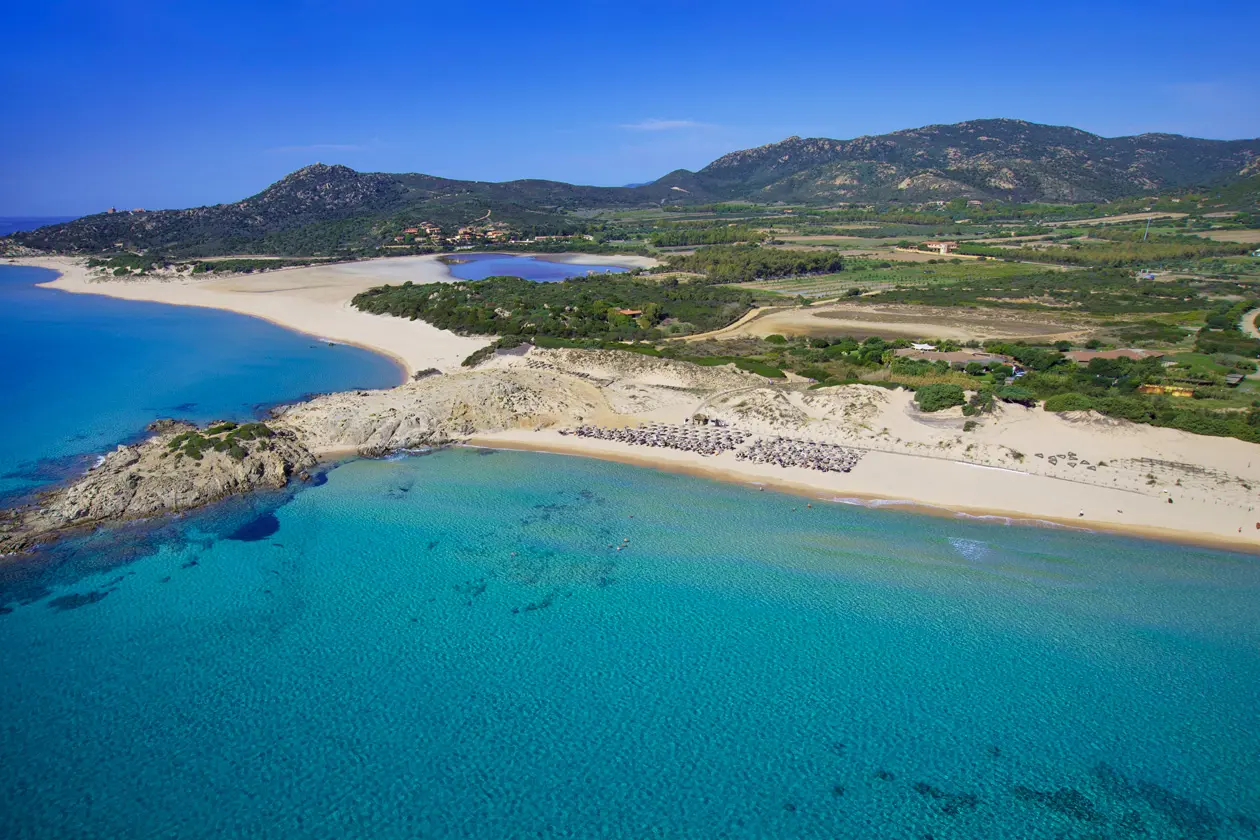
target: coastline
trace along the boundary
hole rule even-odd
[[[562,436],[554,431],[514,430],[470,436],[460,444],[464,446],[537,452],[605,460],[748,486],[761,486],[818,502],[853,504],[868,508],[888,508],[937,517],[994,520],[1025,527],[1055,527],[1260,555],[1260,543],[1246,532],[1236,537],[1221,528],[1206,530],[1194,524],[1222,524],[1217,505],[1183,500],[1170,515],[1161,499],[1130,491],[1086,485],[1064,488],[1065,480],[1006,468],[991,468],[959,461],[937,461],[917,455],[871,451],[851,474],[825,473],[799,468],[785,468],[736,460],[730,453],[710,457],[674,450],[633,447],[593,439]],[[1006,473],[1005,481],[965,482],[964,472],[977,467],[988,473]],[[1081,506],[1086,516],[1073,515],[1069,509]],[[870,481],[876,472],[893,481]],[[1124,514],[1112,513],[1116,502],[1122,503]],[[1014,490],[1016,482],[1028,485],[1021,490]],[[898,483],[900,476],[917,480]],[[1024,504],[1034,498],[1041,504]]]
[[[646,269],[655,267],[661,264],[659,260],[649,257],[634,255],[600,255],[580,253],[545,253],[507,252],[512,256],[526,256],[549,262],[567,264],[577,264],[599,266],[611,266]]]
[[[59,273],[55,279],[39,286],[79,294],[94,294],[121,299],[226,310],[259,319],[320,339],[354,346],[389,357],[400,367],[400,384],[416,372],[434,367],[444,371],[458,369],[463,359],[490,343],[491,337],[463,337],[423,322],[378,316],[354,309],[349,302],[356,294],[379,285],[409,281],[417,283],[459,282],[439,258],[450,254],[409,257],[385,257],[359,261],[279,269],[263,273],[223,277],[106,279],[93,276],[79,259],[67,257],[11,257],[7,263],[49,269]],[[601,265],[652,265],[655,261],[645,257],[563,254],[559,262]]]
[[[962,415],[919,416],[908,394],[864,387],[842,392],[796,392],[733,370],[684,366],[622,354],[536,351],[528,358],[498,358],[474,371],[460,370],[459,361],[486,341],[461,337],[423,323],[353,311],[348,301],[357,290],[404,279],[435,282],[451,279],[444,264],[431,256],[287,269],[244,277],[100,281],[72,258],[29,258],[10,261],[59,271],[57,279],[40,285],[69,292],[234,311],[320,338],[359,346],[394,359],[403,371],[403,387],[385,391],[349,393],[302,406],[317,437],[309,439],[313,454],[324,460],[390,446],[390,436],[417,433],[426,423],[435,440],[593,457],[745,484],[758,484],[820,500],[895,507],[937,515],[963,516],[1118,533],[1142,538],[1260,553],[1259,500],[1251,488],[1260,483],[1260,454],[1253,444],[1086,417],[1070,417],[1008,407],[964,435]],[[763,435],[795,434],[864,451],[864,458],[851,475],[740,461],[730,452],[712,456],[560,435],[556,429],[586,418],[618,426],[646,421],[684,422],[699,408]],[[1041,452],[1082,452],[1082,467],[1045,460]],[[411,384],[410,371],[443,366],[449,375]],[[512,406],[525,393],[538,400],[525,416]],[[461,428],[450,419],[475,413],[476,426]],[[1087,457],[1107,470],[1086,474]],[[388,415],[408,418],[402,426],[378,419]],[[347,437],[346,417],[360,438]]]
[[[49,269],[58,272],[58,277],[39,286],[76,294],[95,294],[119,299],[224,310],[259,319],[319,339],[358,347],[389,358],[399,367],[399,384],[408,380],[414,372],[432,367],[455,369],[466,356],[488,343],[488,339],[462,337],[422,322],[380,317],[354,309],[349,302],[359,292],[395,279],[385,272],[359,268],[379,261],[281,269],[261,274],[228,277],[106,280],[92,276],[81,262],[67,257],[15,258],[9,263]],[[447,282],[450,278],[441,264],[434,261],[427,265],[415,266],[422,282]]]

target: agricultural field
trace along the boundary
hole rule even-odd
[[[917,262],[874,259],[849,259],[843,272],[816,276],[772,279],[739,284],[743,288],[816,299],[852,296],[852,290],[857,289],[861,295],[900,287],[911,288],[950,284],[965,280],[982,280],[991,281],[1026,275],[1036,270],[1026,265],[993,260],[942,260],[929,257],[925,261]]]
[[[1260,229],[1238,229],[1236,230],[1218,230],[1197,232],[1197,235],[1217,241],[1234,242],[1248,244],[1260,244]]]

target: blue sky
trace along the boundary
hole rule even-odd
[[[1260,3],[1062,2],[1052,4],[880,2],[549,2],[545,3],[305,2],[69,2],[47,1],[8,6],[0,62],[4,117],[0,127],[0,215],[90,213],[109,206],[184,207],[240,199],[309,162],[342,163],[364,171],[415,171],[450,177],[489,180],[535,177],[603,185],[648,181],[676,168],[698,168],[725,152],[799,135],[844,138],[930,124],[999,116],[1070,125],[1108,136],[1158,131],[1217,138],[1260,137]]]

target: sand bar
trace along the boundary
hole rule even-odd
[[[260,318],[281,326],[321,338],[377,351],[396,360],[407,375],[426,368],[457,369],[463,359],[489,342],[488,338],[460,336],[425,323],[364,313],[351,307],[350,300],[358,293],[381,284],[450,282],[454,279],[438,254],[414,257],[399,257],[275,270],[262,273],[226,276],[106,278],[88,270],[82,260],[65,257],[25,258],[10,262],[56,270],[61,276],[43,286],[73,293],[97,294],[122,299],[221,309]],[[647,267],[656,263],[649,258],[567,254],[547,256],[569,263]]]

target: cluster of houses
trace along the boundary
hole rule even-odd
[[[395,248],[419,245],[432,245],[457,248],[489,243],[561,241],[577,238],[592,240],[594,236],[537,236],[530,239],[521,239],[504,223],[495,222],[482,225],[461,226],[452,233],[445,232],[442,227],[432,222],[426,221],[415,226],[405,228],[398,234],[393,237],[393,244],[386,246]]]
[[[405,228],[397,235],[393,237],[395,247],[420,244],[450,245],[455,246],[476,244],[480,242],[504,242],[512,240],[512,233],[505,224],[493,223],[483,226],[463,226],[458,228],[454,234],[448,234],[437,224],[426,221],[416,226]]]

